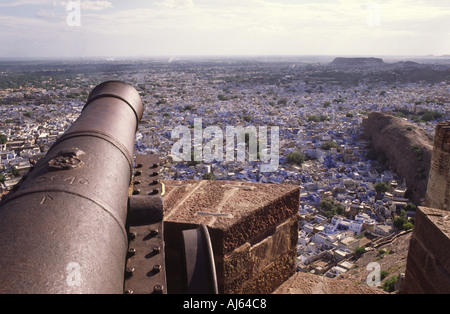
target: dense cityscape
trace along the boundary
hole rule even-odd
[[[354,267],[346,258],[364,248],[366,244],[413,228],[415,204],[409,199],[405,180],[384,164],[383,159],[362,136],[362,122],[370,112],[386,112],[414,123],[433,137],[436,123],[450,119],[450,59],[440,58],[376,60],[367,59],[362,63],[357,59],[344,64],[332,57],[288,57],[256,58],[179,58],[142,60],[46,61],[0,61],[0,194],[5,195],[10,191],[78,117],[92,88],[105,80],[120,80],[131,84],[138,90],[145,104],[145,111],[136,136],[135,153],[159,153],[162,167],[160,175],[164,180],[224,180],[269,183],[284,183],[301,186],[300,205],[300,228],[297,251],[297,270],[334,277]],[[262,160],[174,161],[172,149],[177,140],[173,136],[174,128],[181,125],[193,130],[196,119],[201,119],[203,127],[214,126],[224,130],[229,126],[279,127],[279,164],[276,171],[261,172]],[[332,255],[334,263],[323,262]]]

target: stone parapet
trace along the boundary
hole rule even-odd
[[[181,230],[196,228],[200,224],[206,225],[211,236],[219,288],[219,293],[229,294],[236,293],[270,293],[295,273],[296,245],[298,237],[298,214],[300,190],[299,186],[280,184],[266,184],[226,181],[164,181],[165,188],[164,201],[164,236],[166,244],[166,267],[173,278],[167,278],[169,293],[180,293],[181,285],[177,280],[177,268],[179,270]]]
[[[450,210],[450,121],[448,121],[437,124],[434,140],[434,144],[430,168],[428,183],[425,201],[425,206],[433,208],[438,208],[448,210]]]
[[[448,211],[424,207],[418,207],[416,215],[415,224],[409,248],[406,268],[404,288],[403,292],[408,294],[429,293],[443,293],[448,294],[450,292],[450,214]]]

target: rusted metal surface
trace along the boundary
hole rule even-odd
[[[193,294],[217,294],[218,290],[217,279],[213,251],[210,237],[206,225],[202,224],[196,229],[182,230],[183,241],[184,287],[184,293]]]
[[[160,194],[161,185],[159,182],[159,155],[136,155],[135,170],[133,182],[133,194],[130,199],[130,203],[127,223],[128,227],[129,238],[128,257],[126,265],[126,276],[124,290],[125,294],[163,294],[167,293],[164,246],[163,235],[163,207],[162,198]]]
[[[0,205],[0,293],[123,293],[125,261],[128,248],[128,236],[126,228],[128,192],[132,175],[135,132],[143,112],[143,105],[139,95],[133,87],[119,82],[106,82],[93,89],[82,113],[69,129],[52,147],[45,158],[39,161],[15,193],[6,198]]]

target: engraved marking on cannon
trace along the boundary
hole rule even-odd
[[[86,185],[90,184],[88,180],[82,177],[70,176],[43,176],[36,179],[35,183],[41,184],[39,183],[49,182],[61,184],[72,185],[77,184]]]
[[[44,203],[45,203],[47,199],[53,200],[53,197],[48,195],[46,195],[46,197],[45,195],[40,203],[40,205],[44,205]]]
[[[85,164],[80,158],[85,155],[85,152],[77,148],[71,148],[69,149],[58,152],[57,156],[52,159],[48,162],[49,167],[53,169],[60,170],[75,169],[81,167]]]

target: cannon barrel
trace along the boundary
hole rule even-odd
[[[49,150],[46,156],[40,160],[15,191],[0,203],[0,293],[123,293],[125,264],[128,244],[126,225],[130,181],[132,177],[135,133],[143,113],[143,105],[140,95],[133,87],[119,81],[110,81],[101,84],[92,90],[80,116]]]

